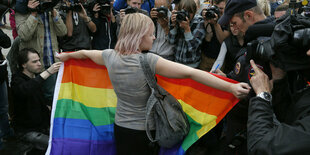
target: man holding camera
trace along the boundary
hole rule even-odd
[[[171,16],[171,12],[169,11],[170,1],[164,0],[156,0],[155,3],[155,7],[157,8],[152,8],[150,15],[154,22],[156,29],[155,33],[156,38],[153,43],[152,50],[151,48],[150,52],[160,55],[160,56],[169,60],[174,61],[174,53],[173,51],[174,45],[170,44],[167,39],[169,31],[169,21]]]
[[[203,41],[202,46],[202,60],[200,66],[199,64],[199,68],[203,70],[210,71],[219,53],[221,45],[224,39],[228,37],[230,34],[228,30],[227,30],[219,24],[217,22],[218,19],[223,15],[226,2],[226,0],[215,0],[214,3],[215,5],[209,7],[205,9],[204,8],[201,14],[202,14],[204,18],[204,24],[206,31],[206,35]]]
[[[142,0],[144,1],[136,0],[116,0],[113,6],[115,10],[119,11],[124,8],[125,8],[130,5],[132,6],[133,5],[138,5],[136,6],[134,7],[140,8],[147,11],[149,14],[151,10],[154,6],[155,0]]]
[[[56,60],[54,56],[59,51],[57,37],[63,36],[67,33],[67,29],[63,21],[60,17],[58,12],[53,8],[56,4],[52,2],[46,1],[41,2],[34,0],[28,0],[27,6],[29,11],[25,14],[18,12],[15,15],[17,31],[20,38],[20,42],[19,49],[30,48],[34,49],[40,53],[42,68],[48,69]],[[56,74],[47,79],[44,86],[45,90],[46,96],[49,100],[53,100],[53,95],[56,79]]]
[[[288,76],[282,69],[273,67],[272,64],[272,79],[270,82],[268,76],[257,67],[252,59],[251,64],[256,74],[251,79],[251,84],[257,96],[252,98],[249,105],[248,131],[248,150],[249,154],[306,154],[310,152],[310,88],[309,84],[303,89],[296,93],[292,94],[289,83]],[[310,54],[310,49],[308,52],[308,57]],[[309,80],[309,76],[305,79]],[[310,60],[309,62],[309,67],[310,69]]]
[[[203,23],[203,19],[200,15],[196,14],[197,10],[196,4],[194,0],[181,0],[178,4],[177,10],[173,10],[172,12],[170,28],[168,35],[168,39],[170,43],[175,45],[175,61],[194,68],[198,68],[201,58],[201,50],[200,46],[205,36],[205,31]]]
[[[117,39],[117,25],[115,16],[116,12],[114,11],[112,5],[113,7],[114,0],[110,1],[111,0],[97,0],[93,8],[94,15],[91,20],[95,23],[96,27],[96,31],[93,33],[92,48],[98,50],[110,49],[114,49]]]
[[[90,32],[95,32],[96,30],[96,26],[89,16],[88,16],[86,11],[83,5],[86,1],[87,0],[83,0],[81,1],[75,0],[71,2],[69,0],[65,0],[66,6],[64,10],[60,8],[61,12],[61,17],[65,22],[67,30],[68,28],[67,35],[61,38],[60,41],[60,47],[64,52],[67,51],[75,51],[83,49],[90,49],[91,47],[91,39],[89,31]]]

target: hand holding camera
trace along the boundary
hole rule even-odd
[[[96,16],[113,16],[112,11],[112,7],[114,2],[113,2],[110,0],[96,0],[96,3],[93,8],[93,12],[95,12],[95,16],[97,18]]]
[[[99,17],[99,13],[98,13],[100,10],[100,5],[97,3],[96,3],[93,8],[93,12],[95,12],[94,15],[95,18],[98,18]]]
[[[212,24],[212,25],[216,24],[219,17],[220,12],[219,8],[215,5],[212,6],[207,8],[203,10],[201,14],[204,18],[206,22]]]
[[[78,13],[80,17],[82,17],[85,22],[87,22],[87,18],[88,18],[86,11],[81,3],[79,3],[80,7],[81,7],[81,11],[79,12]]]
[[[161,26],[161,27],[165,29],[166,28],[168,28],[168,8],[167,8],[163,6],[162,6],[158,8],[152,8],[151,12],[150,13],[152,19],[157,19],[157,21]]]
[[[38,5],[39,7],[40,2],[36,0],[29,0],[28,3],[27,7],[31,10],[33,10],[31,13],[32,15],[36,17],[37,16],[37,12],[35,11],[37,7]]]

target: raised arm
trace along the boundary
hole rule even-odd
[[[161,58],[159,58],[156,65],[156,74],[171,78],[190,78],[198,82],[211,87],[225,91],[229,92],[233,94],[238,98],[240,98],[244,97],[249,93],[250,87],[248,84],[243,83],[233,84],[225,81],[214,76],[207,72],[196,69],[177,63]]]
[[[56,57],[60,59],[60,60],[64,62],[64,61],[68,61],[67,60],[72,58],[75,59],[85,59],[89,58],[97,64],[101,65],[105,65],[102,57],[102,52],[104,51],[100,50],[81,50],[79,51],[78,51],[70,53],[65,53],[65,52],[60,54],[57,56]]]

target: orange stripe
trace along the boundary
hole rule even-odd
[[[80,85],[88,87],[101,88],[113,89],[113,87],[109,78],[109,76],[107,70],[108,69],[98,68],[92,68],[77,66],[73,65],[69,65],[64,67],[64,71],[63,76],[62,83],[66,83],[71,82]]]
[[[213,88],[202,84],[195,81],[191,79],[172,79],[157,75],[158,83],[160,83],[162,81],[166,81],[166,82],[182,86],[187,86],[202,92],[216,96],[220,98],[229,98],[231,95],[231,93],[224,91]],[[233,81],[229,81],[227,82],[231,82]]]
[[[231,94],[230,98],[220,98],[200,91],[187,86],[184,86],[178,85],[164,81],[160,81],[160,83],[159,84],[175,97],[178,99],[180,99],[185,102],[185,103],[190,105],[196,109],[202,112],[213,115],[218,116],[217,122],[218,124],[218,120],[221,120],[226,114],[238,101],[239,100],[232,95]],[[216,92],[211,92],[214,93]]]

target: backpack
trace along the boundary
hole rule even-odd
[[[142,68],[148,84],[151,90],[151,94],[147,102],[146,109],[146,124],[145,122],[146,133],[148,137],[151,142],[156,142],[162,147],[166,148],[170,148],[177,144],[181,142],[184,138],[188,134],[190,127],[187,117],[182,108],[181,104],[170,94],[164,89],[158,85],[156,81],[154,76],[152,76],[151,70],[149,65],[147,61],[147,54],[143,54],[139,56],[140,62]],[[156,129],[155,136],[155,140],[151,135],[148,122],[151,118],[154,118]]]

